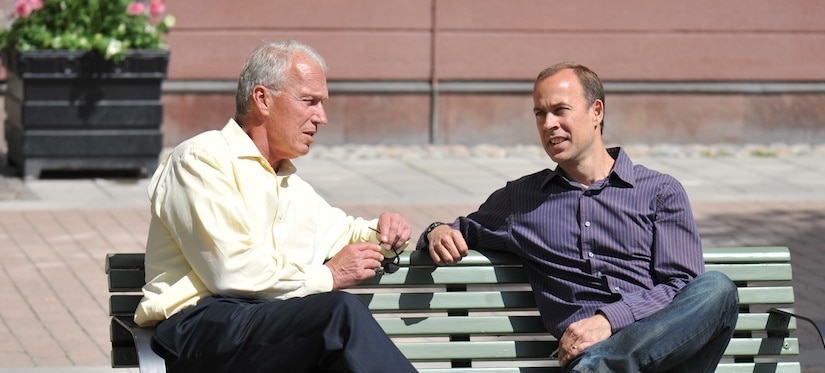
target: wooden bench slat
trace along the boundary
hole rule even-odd
[[[791,355],[798,355],[800,351],[797,338],[784,338],[780,337],[772,338],[768,337],[766,338],[733,338],[727,348],[724,354],[726,356],[768,356]]]
[[[797,323],[795,318],[790,318],[790,320],[783,320],[775,315],[771,315],[767,313],[756,313],[746,314],[740,313],[735,328],[736,331],[764,331],[775,332],[792,331],[797,329]]]
[[[113,253],[111,254],[107,254],[105,264],[105,268],[107,275],[113,269],[144,269],[144,260],[145,254],[141,253]]]
[[[413,316],[395,317],[382,317],[378,316],[377,321],[389,335],[396,336],[460,334],[477,335],[491,334],[498,335],[521,333],[534,333],[538,330],[544,330],[539,316],[440,316],[418,317]],[[735,330],[739,332],[752,331],[784,332],[797,330],[796,320],[792,319],[786,324],[777,322],[767,314],[740,314]]]
[[[714,373],[756,373],[760,372],[783,373],[801,373],[801,366],[799,362],[765,362],[763,363],[720,363]]]
[[[768,263],[773,262],[790,263],[790,251],[785,247],[771,246],[753,247],[713,247],[703,248],[703,258],[706,263]],[[470,250],[468,256],[462,259],[456,266],[478,266],[501,265],[520,265],[519,259],[508,253],[493,251],[480,252],[476,250]],[[433,266],[432,260],[423,252],[408,251],[400,255],[401,266]]]
[[[714,373],[747,373],[762,372],[785,373],[800,373],[801,369],[800,364],[795,362],[768,362],[764,363],[720,363]],[[464,372],[483,373],[551,373],[562,372],[560,367],[551,366],[549,367],[503,367],[479,368],[428,368],[418,369],[419,373],[460,373]]]
[[[480,359],[484,360],[497,359],[539,359],[549,357],[557,344],[549,341],[471,341],[434,342],[420,341],[422,342],[397,342],[398,347],[405,355],[410,360]],[[740,356],[766,356],[799,355],[798,339],[794,338],[733,338],[724,354],[729,357]]]
[[[467,309],[477,310],[510,308],[519,309],[536,308],[532,293],[528,291],[512,292],[483,291],[481,292],[450,292],[428,293],[390,293],[368,294],[358,294],[369,306],[372,311],[438,310]]]
[[[513,268],[499,269],[500,273],[496,274],[492,268],[488,268],[440,267],[433,271],[424,272],[420,269],[401,268],[397,273],[374,278],[364,283],[363,287],[376,286],[414,285],[481,284],[526,283],[526,277],[521,269]],[[718,270],[726,274],[734,281],[770,281],[791,280],[791,265],[773,265],[758,266],[743,268],[742,266],[726,265],[722,266],[714,265],[707,265],[708,270]],[[109,292],[139,292],[145,281],[145,272],[140,270],[111,269],[109,275]],[[499,281],[495,281],[498,277]]]
[[[474,342],[455,341],[451,342],[396,342],[397,346],[409,360],[427,360],[431,361],[438,360],[463,359],[481,359],[485,360],[526,358],[533,359],[547,359],[555,348],[556,342],[538,341],[484,341]]]
[[[114,294],[110,296],[109,302],[110,316],[116,316],[133,315],[143,295],[135,294]]]
[[[792,280],[791,263],[766,263],[764,264],[709,264],[705,266],[708,271],[715,270],[725,274],[733,281],[769,281]]]
[[[526,275],[523,269],[519,267],[472,267],[446,266],[434,268],[401,268],[395,273],[372,278],[363,282],[360,286],[367,287],[374,285],[386,286],[390,285],[423,286],[438,284],[450,285],[512,283],[527,283]]]
[[[703,248],[703,258],[706,263],[765,263],[774,262],[787,263],[791,261],[790,256],[790,251],[787,247],[771,246],[754,246],[752,247],[713,247]]]
[[[420,373],[459,373],[463,372],[484,373],[555,373],[563,371],[557,366],[549,366],[547,367],[509,367],[469,368],[425,368],[417,370]]]
[[[495,316],[430,316],[418,317],[414,316],[384,317],[377,315],[378,324],[391,336],[414,336],[456,334],[479,335],[498,335],[530,333],[550,337],[549,333],[543,332],[544,328],[539,316],[513,316],[509,315]],[[754,314],[741,314],[734,329],[738,332],[755,331],[782,332],[797,330],[796,320],[792,319],[785,323],[766,313],[756,313]]]
[[[502,335],[518,333],[534,334],[538,331],[543,331],[544,327],[539,316],[435,316],[418,318],[412,317],[379,317],[375,319],[389,336],[417,336],[450,334],[493,335]],[[543,332],[543,334],[549,337],[549,333]]]
[[[772,286],[770,287],[742,287],[738,288],[739,299],[741,305],[770,304],[789,304],[794,302],[794,297],[793,288],[789,286]]]
[[[110,270],[108,278],[109,292],[140,292],[142,287],[145,282],[145,272],[142,270],[133,270],[118,269],[114,270]]]

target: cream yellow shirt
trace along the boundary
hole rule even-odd
[[[141,326],[153,325],[213,294],[249,298],[287,299],[332,290],[333,281],[331,273],[324,263],[347,244],[355,242],[378,242],[370,227],[376,227],[377,221],[351,217],[339,209],[331,207],[311,186],[295,174],[296,169],[291,162],[285,161],[276,173],[236,122],[231,119],[223,129],[205,132],[179,145],[153,175],[148,191],[151,202],[151,219],[146,250],[146,284],[143,289],[143,298],[136,311],[135,320]]]

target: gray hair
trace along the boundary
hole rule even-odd
[[[275,91],[276,96],[289,82],[287,72],[294,56],[302,54],[314,60],[326,74],[327,70],[327,64],[319,53],[307,44],[293,40],[287,41],[277,41],[265,42],[251,51],[245,62],[239,77],[236,95],[236,120],[248,114],[252,91],[256,85],[261,84]]]

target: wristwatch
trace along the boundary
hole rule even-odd
[[[429,240],[428,235],[436,228],[442,225],[447,225],[447,223],[441,222],[433,222],[424,230],[423,237],[427,245],[428,243],[429,245]]]

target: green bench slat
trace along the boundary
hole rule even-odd
[[[555,373],[563,371],[557,366],[550,366],[548,367],[502,367],[480,368],[441,368],[425,368],[417,370],[420,373],[459,373],[463,372],[484,373]]]
[[[105,270],[107,274],[113,269],[137,269],[135,268],[144,269],[144,253],[114,253],[106,255]]]
[[[545,341],[496,341],[458,342],[396,342],[397,346],[409,360],[424,360],[479,359],[485,360],[522,358],[547,359],[558,343]]]
[[[786,263],[790,262],[790,252],[788,248],[784,247],[769,247],[745,247],[703,248],[703,255],[705,263],[760,263],[777,262]]]
[[[789,304],[794,302],[794,297],[793,288],[790,286],[773,286],[769,287],[739,287],[738,290],[740,305],[769,304]]]
[[[426,270],[419,268],[402,268],[394,274],[377,277],[365,282],[362,287],[378,286],[413,285],[455,284],[460,285],[467,284],[526,283],[526,276],[521,268],[461,267],[440,267],[434,270],[430,269]],[[726,274],[734,281],[770,281],[791,280],[791,264],[749,265],[728,265],[709,265],[705,267],[709,270],[717,270]],[[133,270],[118,269],[109,271],[109,292],[138,292],[144,283],[145,274],[144,270]]]
[[[501,335],[519,333],[523,335],[527,333],[534,333],[538,330],[545,330],[539,316],[435,316],[418,318],[412,317],[379,317],[375,319],[389,336],[417,336],[455,334],[488,335]],[[543,333],[549,337],[549,333]]]
[[[557,345],[555,342],[545,341],[476,341],[430,342],[423,341],[419,342],[397,342],[398,347],[409,360],[424,360],[477,359],[481,360],[510,359],[538,359],[547,358]],[[729,357],[742,356],[766,356],[799,355],[798,339],[794,338],[733,338],[724,354]]]
[[[369,306],[372,311],[439,310],[464,309],[473,309],[477,310],[510,308],[523,309],[536,308],[532,293],[528,291],[503,292],[495,291],[481,291],[479,292],[449,292],[427,293],[390,293],[368,294],[358,294]]]
[[[539,316],[511,316],[507,315],[495,316],[418,316],[384,317],[377,315],[378,324],[391,336],[417,336],[455,334],[480,335],[498,335],[531,333],[544,335],[551,338],[546,332],[536,333],[537,330],[545,330]],[[781,332],[797,330],[797,324],[795,319],[783,322],[776,317],[765,313],[755,313],[753,314],[740,314],[735,328],[737,332],[758,331]]]
[[[791,355],[798,355],[800,352],[797,338],[784,338],[780,337],[772,338],[768,337],[766,338],[733,338],[727,348],[724,354],[726,356],[768,356]]]
[[[462,309],[476,310],[512,308],[519,309],[529,309],[536,308],[532,292],[528,291],[474,291],[470,292],[395,293],[358,294],[373,311],[441,310]],[[764,288],[739,288],[740,305],[771,304],[788,304],[793,303],[793,292],[791,287],[768,287]]]
[[[795,318],[783,318],[767,313],[756,313],[746,314],[740,313],[738,317],[735,329],[737,331],[762,331],[777,332],[792,331],[797,329],[797,323]]]
[[[801,373],[801,368],[799,363],[789,362],[770,362],[768,363],[723,363],[718,366],[714,373],[748,373],[761,372],[784,373]],[[561,367],[550,366],[548,367],[502,367],[480,368],[425,368],[417,370],[421,373],[461,373],[465,372],[482,373],[554,373],[561,372]]]
[[[766,362],[762,363],[720,363],[714,373],[757,373],[761,372],[782,373],[801,373],[801,368],[800,363],[796,362]]]
[[[108,278],[110,292],[140,292],[142,287],[145,282],[145,271],[141,270],[125,270],[120,269],[116,270],[110,270]]]
[[[763,246],[765,247],[711,247],[703,249],[703,258],[706,263],[768,263],[772,262],[785,263],[790,262],[790,251],[785,247]],[[469,255],[455,265],[463,266],[516,265],[520,265],[519,260],[510,254],[492,251],[479,252],[475,250],[470,250]],[[429,266],[433,264],[426,252],[409,251],[402,254],[400,258],[402,266]]]
[[[705,268],[709,271],[713,270],[721,272],[725,274],[733,281],[768,281],[791,280],[792,276],[791,263],[767,263],[765,264],[707,264]]]
[[[476,284],[527,283],[525,271],[520,267],[449,266],[434,268],[410,268],[402,267],[395,273],[371,278],[363,282],[359,287],[368,287],[372,285],[386,286],[399,285],[403,284],[407,286],[413,285],[424,286],[436,284],[455,285]]]
[[[114,294],[110,296],[109,302],[110,316],[114,316],[133,315],[142,297],[140,294]]]

